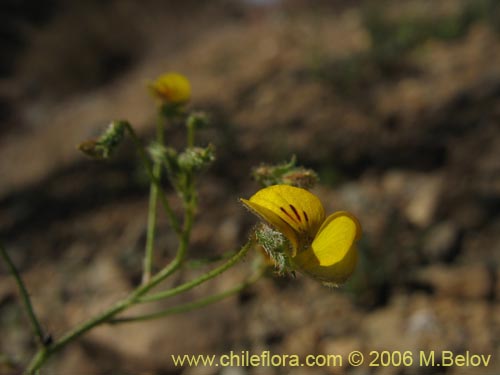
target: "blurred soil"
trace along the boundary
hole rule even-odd
[[[99,133],[111,119],[128,118],[145,140],[154,132],[154,104],[144,88],[144,82],[172,69],[187,75],[193,84],[193,108],[206,109],[213,117],[213,126],[201,132],[199,142],[216,144],[218,161],[200,180],[200,207],[192,241],[192,258],[201,259],[230,252],[245,240],[255,219],[236,202],[238,197],[249,197],[258,187],[250,176],[251,168],[263,162],[283,162],[295,153],[300,163],[317,171],[322,182],[315,190],[328,212],[344,209],[355,213],[363,225],[360,264],[352,281],[334,291],[300,275],[295,279],[266,277],[239,296],[194,312],[148,323],[98,328],[85,336],[49,363],[45,374],[302,374],[304,369],[242,368],[237,369],[175,368],[169,355],[270,350],[290,354],[369,352],[373,350],[448,350],[492,355],[494,361],[488,368],[394,368],[342,367],[308,369],[307,374],[500,374],[500,11],[494,1],[392,2],[322,2],[291,1],[262,3],[226,1],[144,2],[112,1],[63,6],[54,0],[35,8],[10,8],[9,18],[11,55],[2,61],[0,152],[0,231],[9,252],[25,277],[36,311],[53,337],[124,296],[140,279],[145,232],[148,184],[128,140],[110,162],[91,162],[75,150],[76,144]],[[27,363],[34,349],[27,320],[21,311],[15,286],[4,267],[0,268],[0,374],[16,373],[16,364]],[[239,266],[177,302],[229,287],[248,271],[253,255]],[[156,262],[166,264],[176,249],[175,237],[161,217]],[[182,128],[171,126],[167,138],[175,147],[182,147]],[[192,278],[201,270],[186,268],[170,285]],[[140,308],[150,312],[175,301]],[[174,192],[168,193],[179,210]]]

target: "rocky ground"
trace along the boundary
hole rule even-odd
[[[200,133],[200,141],[216,144],[218,160],[200,181],[200,207],[193,235],[191,257],[200,259],[233,250],[245,240],[255,220],[236,200],[250,196],[258,187],[249,174],[255,165],[286,161],[294,153],[301,164],[317,170],[321,183],[314,190],[324,203],[327,213],[344,208],[358,215],[364,231],[360,246],[361,260],[355,276],[343,287],[334,291],[300,275],[295,279],[267,276],[239,296],[188,314],[147,323],[97,328],[72,345],[48,364],[46,374],[303,374],[305,368],[183,368],[175,368],[169,356],[175,353],[224,353],[244,350],[291,354],[368,352],[375,350],[474,352],[493,355],[489,367],[422,368],[340,367],[307,369],[307,374],[496,374],[500,372],[500,63],[499,7],[492,1],[443,1],[438,5],[423,1],[375,3],[319,2],[314,6],[298,0],[256,5],[231,1],[169,3],[150,1],[145,7],[129,1],[52,8],[42,20],[22,19],[16,31],[24,38],[0,84],[2,125],[0,132],[0,228],[6,247],[21,270],[43,325],[55,336],[125,295],[140,279],[145,232],[148,187],[128,141],[110,162],[91,162],[74,149],[78,143],[99,133],[111,119],[127,118],[145,140],[154,132],[154,104],[144,88],[145,81],[171,69],[187,74],[193,85],[193,106],[211,113],[214,125]],[[15,285],[3,266],[0,271],[0,373],[10,374],[29,359],[35,349],[26,317],[21,311]],[[253,254],[243,264],[179,301],[227,288],[248,272]],[[157,263],[169,261],[175,249],[175,238],[162,217]],[[185,269],[171,284],[194,277],[201,270]],[[167,137],[173,146],[180,146],[180,130],[170,129]],[[143,308],[154,311],[165,303]]]

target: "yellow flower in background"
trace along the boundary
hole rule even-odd
[[[260,190],[248,200],[241,199],[242,203],[268,224],[283,234],[290,241],[290,260],[293,266],[307,274],[328,284],[341,284],[353,273],[357,263],[357,250],[355,244],[361,235],[361,227],[358,220],[350,213],[343,211],[336,212],[325,218],[324,208],[316,196],[304,189],[286,185],[273,185]]]
[[[173,104],[183,104],[189,102],[191,95],[191,86],[189,80],[184,76],[178,73],[171,72],[162,75],[153,82],[148,85],[154,95],[163,101]]]

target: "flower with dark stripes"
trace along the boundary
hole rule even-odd
[[[289,242],[288,251],[288,262],[292,267],[326,283],[336,285],[345,281],[354,271],[357,261],[356,241],[361,237],[361,226],[356,217],[347,211],[338,211],[325,218],[324,208],[320,201],[315,195],[304,189],[287,185],[273,185],[260,190],[249,199],[241,199],[243,204],[272,227],[283,234]]]

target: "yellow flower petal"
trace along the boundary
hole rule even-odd
[[[191,96],[191,86],[189,80],[183,75],[176,73],[167,73],[162,75],[153,82],[150,87],[154,95],[161,99],[173,104],[182,104],[188,102]]]
[[[293,256],[298,251],[305,247],[309,247],[323,221],[325,216],[323,206],[316,196],[304,189],[286,185],[274,185],[260,190],[248,200],[241,199],[243,204],[269,224],[284,234],[289,240],[293,247]]]
[[[333,284],[339,284],[345,281],[354,271],[357,261],[357,250],[355,246],[355,241],[359,239],[361,235],[361,228],[357,219],[348,212],[340,211],[329,216],[323,223],[309,249],[299,253],[292,259],[298,268],[310,275],[325,282]]]

